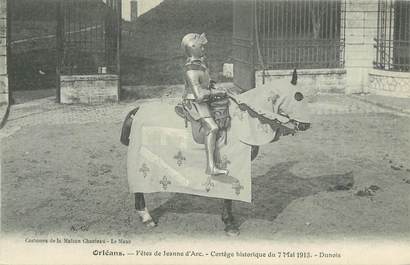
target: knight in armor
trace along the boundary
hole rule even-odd
[[[189,33],[182,38],[181,46],[187,58],[184,70],[185,92],[183,96],[183,101],[185,108],[194,120],[201,122],[202,126],[206,129],[205,144],[207,163],[206,173],[211,175],[228,174],[228,170],[224,169],[218,168],[215,159],[215,154],[217,147],[218,135],[219,127],[212,116],[209,104],[213,96],[225,94],[225,90],[214,87],[214,82],[211,81],[208,68],[205,62],[205,45],[208,43],[204,33],[203,34]]]

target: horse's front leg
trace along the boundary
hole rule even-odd
[[[135,198],[135,208],[141,220],[146,227],[154,227],[157,225],[151,216],[146,206],[145,201],[144,194],[142,193],[136,193],[134,194]]]
[[[232,211],[232,200],[226,199],[223,200],[222,217],[222,221],[224,222],[225,226],[225,230],[227,234],[231,236],[235,236],[239,235],[239,228],[237,224],[235,222]],[[252,161],[257,157],[259,150],[259,146],[252,146],[251,153],[251,161]]]
[[[235,236],[239,235],[239,228],[235,222],[232,212],[232,200],[226,199],[223,200],[222,219],[223,223],[224,221],[225,227],[225,232],[230,236]]]

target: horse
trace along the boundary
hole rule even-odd
[[[238,138],[238,144],[242,144],[250,146],[250,160],[252,161],[257,157],[260,145],[271,143],[278,141],[281,136],[298,133],[306,130],[310,128],[310,124],[307,105],[302,94],[293,81],[290,83],[286,80],[281,80],[272,85],[263,85],[238,95],[228,91],[229,106],[228,111],[231,116],[239,112],[246,117],[256,125],[242,124],[236,117],[231,117],[236,125],[235,130],[240,131]],[[121,142],[131,148],[130,141],[141,134],[140,127],[134,127],[133,122],[149,119],[150,113],[161,120],[161,116],[165,122],[167,116],[171,115],[170,110],[165,113],[151,113],[156,110],[152,102],[144,105],[140,106],[129,112],[124,122],[121,138]],[[177,104],[172,115],[176,114],[183,119],[180,121],[192,125],[186,129],[191,131],[192,137],[197,144],[204,144],[204,131],[200,122],[193,119]],[[225,226],[225,232],[230,236],[235,236],[239,234],[239,227],[236,225],[232,209],[232,199],[223,199],[221,218]],[[152,218],[145,202],[144,193],[140,192],[134,192],[135,204],[135,208],[143,224],[147,227],[151,228],[157,226],[157,222]],[[263,131],[256,131],[247,127],[259,127],[261,124],[264,129]],[[229,140],[230,134],[228,130],[225,135]],[[155,110],[149,110],[151,106]],[[160,108],[160,104],[155,107]],[[131,170],[135,171],[134,166]]]

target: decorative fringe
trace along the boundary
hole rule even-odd
[[[241,111],[246,111],[251,117],[256,118],[263,124],[269,124],[273,131],[274,130],[281,129],[281,132],[284,132],[283,136],[284,135],[290,134],[294,134],[296,131],[285,126],[279,121],[277,120],[273,120],[263,116],[252,109],[247,105],[243,103],[238,103],[233,97],[232,99],[238,106]]]

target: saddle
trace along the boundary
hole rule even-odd
[[[231,122],[231,118],[229,112],[229,103],[230,105],[229,99],[225,96],[226,97],[221,97],[210,100],[209,105],[211,113],[212,116],[218,126],[220,130],[226,130],[230,128]]]
[[[219,130],[226,130],[230,128],[231,122],[231,118],[229,112],[229,106],[230,102],[227,96],[220,96],[219,95],[210,97],[208,103],[212,117],[218,126]],[[175,111],[179,116],[185,120],[185,127],[187,127],[187,122],[193,122],[194,118],[189,114],[188,106],[183,102],[175,106]]]

